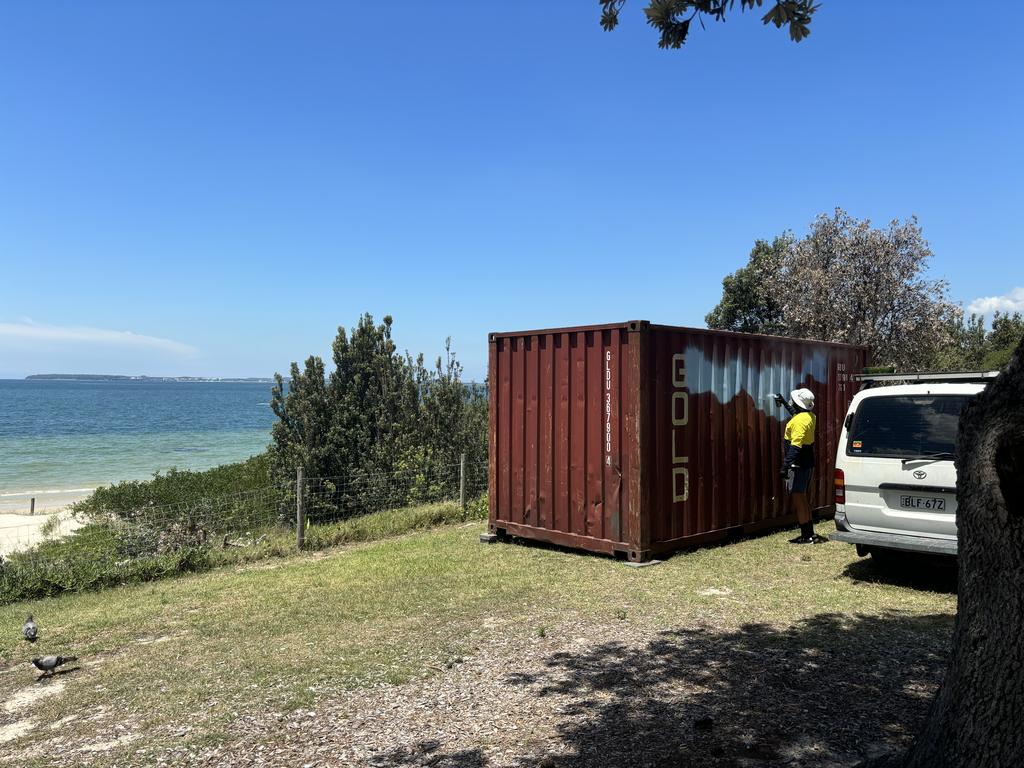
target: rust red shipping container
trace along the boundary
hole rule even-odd
[[[731,534],[793,523],[779,471],[783,455],[782,432],[787,414],[773,402],[773,394],[807,386],[815,395],[817,465],[810,494],[813,507],[832,506],[834,456],[843,418],[854,393],[850,375],[863,371],[869,353],[865,347],[634,322],[489,335],[490,427],[489,530],[645,561],[656,555]]]

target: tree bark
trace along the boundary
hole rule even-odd
[[[1024,344],[1022,340],[1009,365],[964,412],[960,420],[957,444],[959,557],[958,606],[951,660],[925,726],[910,751],[898,762],[906,768],[987,767],[1009,768],[1024,765]]]

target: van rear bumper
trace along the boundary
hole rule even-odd
[[[829,535],[830,540],[865,546],[904,551],[956,556],[958,552],[958,544],[956,540],[926,538],[919,536],[845,530],[838,530]]]

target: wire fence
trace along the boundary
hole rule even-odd
[[[487,487],[487,465],[461,463],[436,467],[426,472],[419,469],[406,469],[388,473],[361,473],[346,477],[332,477],[312,478],[305,481],[306,517],[312,522],[329,522],[354,516],[412,505],[448,501],[462,501],[474,498],[485,492]]]
[[[459,463],[397,469],[389,472],[358,472],[346,476],[304,478],[300,470],[291,482],[172,504],[148,504],[78,513],[68,510],[27,520],[22,524],[0,527],[0,574],[5,586],[15,575],[23,580],[41,579],[48,584],[73,588],[80,581],[113,583],[118,577],[158,570],[188,570],[213,551],[254,546],[269,540],[302,547],[307,527],[329,524],[359,516],[414,506],[447,502],[467,504],[485,495],[487,487],[487,462],[467,462],[464,457]]]
[[[81,527],[82,523],[69,512],[60,508],[32,515],[14,513],[5,515],[5,524],[0,526],[0,558],[47,540],[69,534]]]
[[[0,528],[0,554],[9,556],[15,554],[46,554],[46,545],[73,537],[80,539],[84,546],[86,538],[97,539],[97,533],[102,531],[115,541],[119,552],[128,557],[145,554],[156,554],[190,545],[204,545],[215,540],[218,536],[271,527],[278,523],[278,510],[288,494],[285,488],[269,486],[236,493],[165,505],[146,504],[138,506],[104,509],[89,513],[77,513],[69,509],[28,518],[22,524]]]

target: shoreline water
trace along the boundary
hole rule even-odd
[[[172,469],[198,471],[240,461],[266,450],[274,417],[269,405],[269,387],[262,383],[134,381],[0,380],[0,491],[0,514],[28,514],[32,497],[36,498],[36,513],[52,512],[88,497],[96,488],[126,481],[144,481]]]

